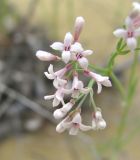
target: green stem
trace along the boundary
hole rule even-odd
[[[133,86],[135,87],[136,85],[135,83],[135,86],[132,84],[137,82],[133,81],[135,80],[136,68],[138,61],[138,53],[135,53],[134,58],[134,59],[131,70],[129,83],[128,87],[129,86],[126,99],[125,100],[124,106],[123,106],[124,108],[121,118],[118,129],[116,138],[115,143],[114,149],[118,152],[121,149],[122,145],[122,140],[124,131],[126,126],[126,122],[128,115],[130,109],[132,105],[132,102],[134,95],[135,88],[133,89],[133,93],[132,90]],[[113,155],[113,159],[112,157],[113,160],[115,156],[116,157],[114,154],[116,154],[115,152]]]
[[[120,93],[123,98],[125,98],[125,92],[124,88],[121,83],[113,72],[111,72],[110,75],[112,79]]]

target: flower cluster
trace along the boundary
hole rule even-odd
[[[133,9],[129,16],[127,16],[125,20],[125,24],[124,28],[120,28],[114,31],[114,35],[117,37],[122,38],[125,40],[128,47],[132,53],[133,53],[137,46],[137,38],[140,37],[140,4],[137,2],[133,2]]]
[[[70,135],[76,135],[79,129],[83,131],[102,129],[106,127],[106,123],[102,117],[101,110],[94,105],[93,117],[92,120],[91,125],[86,125],[82,124],[81,111],[81,101],[85,98],[82,98],[90,93],[93,93],[92,86],[91,84],[84,88],[84,84],[79,78],[80,73],[90,78],[90,82],[96,82],[98,87],[97,91],[98,95],[102,90],[102,85],[107,87],[111,87],[111,83],[109,77],[98,74],[94,72],[89,69],[89,63],[87,57],[93,54],[93,50],[84,50],[83,47],[79,41],[79,37],[84,25],[85,21],[82,17],[77,17],[75,23],[73,36],[69,31],[65,36],[63,42],[55,42],[49,47],[60,52],[60,56],[55,55],[41,50],[37,51],[36,55],[40,60],[45,61],[62,61],[65,65],[63,68],[57,71],[54,71],[52,63],[48,68],[48,72],[45,72],[45,76],[53,81],[53,84],[56,89],[56,91],[54,94],[45,96],[45,100],[53,99],[53,107],[57,107],[60,103],[62,107],[55,110],[53,114],[55,119],[64,119],[56,126],[56,131],[60,133],[68,129]],[[71,99],[68,103],[65,103],[64,96],[66,95],[70,95]],[[89,96],[93,100],[93,96]],[[92,95],[94,94],[89,94]]]

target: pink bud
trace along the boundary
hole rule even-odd
[[[74,31],[75,29],[74,34],[74,40],[75,42],[78,41],[79,37],[84,25],[85,21],[83,17],[77,17],[75,23]]]
[[[42,61],[51,61],[55,60],[60,59],[60,58],[48,52],[42,51],[40,50],[36,52],[36,56]]]

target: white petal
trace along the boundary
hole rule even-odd
[[[71,33],[69,32],[67,33],[66,34],[64,40],[64,47],[69,47],[70,47],[73,40],[73,37]],[[68,49],[69,48],[67,48],[67,49]]]
[[[62,88],[62,92],[65,94],[71,94],[73,91],[73,89],[68,89]]]
[[[104,119],[101,119],[98,123],[97,125],[98,129],[104,129],[106,127],[106,123]]]
[[[107,87],[111,87],[112,85],[110,80],[109,79],[104,81],[103,80],[102,85],[103,85]]]
[[[55,71],[55,76],[58,76],[59,78],[63,77],[67,70],[67,68],[65,67],[61,69],[56,72]]]
[[[97,83],[98,88],[97,91],[98,94],[101,93],[102,89],[102,85],[99,83]]]
[[[83,51],[82,45],[79,43],[78,42],[74,43],[72,46],[71,44],[71,48],[70,51],[73,52],[79,53]]]
[[[45,76],[49,79],[51,79],[51,80],[55,78],[56,77],[52,74],[47,73],[49,72],[44,72]]]
[[[101,119],[102,117],[101,111],[96,111],[95,115],[96,119]]]
[[[137,28],[134,32],[134,36],[136,37],[140,36],[140,27],[138,30]]]
[[[49,73],[54,74],[53,67],[53,65],[51,63],[48,68]]]
[[[69,134],[72,135],[77,135],[79,130],[79,128],[72,127],[71,129],[70,127]]]
[[[61,109],[62,112],[66,113],[70,111],[73,105],[70,101],[69,103],[65,104]]]
[[[136,49],[137,44],[137,40],[134,38],[127,38],[127,45],[131,51],[132,52],[134,52],[135,47]]]
[[[49,100],[55,97],[53,96],[55,95],[47,95],[49,96],[44,96],[45,101],[46,100]]]
[[[56,98],[60,101],[64,100],[63,99],[64,94],[63,94],[61,89],[57,90],[55,94]]]
[[[56,126],[56,131],[59,133],[61,133],[65,131],[66,130],[65,126],[64,128],[61,122]]]
[[[60,119],[64,117],[65,115],[65,113],[61,112],[61,109],[56,109],[53,114],[54,118],[56,119]]]
[[[87,58],[83,57],[81,58],[79,58],[78,61],[81,67],[86,70],[88,67],[88,62]]]
[[[99,82],[103,82],[109,79],[109,77],[105,76],[103,76],[99,74],[92,72],[89,73],[92,78],[96,81]]]
[[[54,42],[50,47],[55,50],[63,51],[64,49],[64,44],[60,42]]]
[[[132,29],[133,27],[133,23],[132,19],[128,16],[125,20],[125,24],[127,29],[131,29],[130,28]]]
[[[88,56],[93,54],[93,51],[91,50],[86,50],[82,52],[83,57],[84,56]]]
[[[117,37],[122,38],[126,38],[127,36],[127,31],[124,29],[118,29],[114,31],[113,34]]]
[[[52,54],[51,53],[39,50],[39,51],[36,52],[36,56],[41,60],[44,61],[48,61],[55,60],[58,58]]]
[[[56,98],[54,98],[53,103],[53,107],[55,107],[59,105],[60,103],[60,101]]]
[[[84,85],[82,81],[78,81],[77,88],[75,89],[82,90],[84,86]]]
[[[80,124],[80,129],[83,131],[87,131],[93,129],[91,128],[93,127],[89,126],[83,124]]]
[[[71,55],[70,51],[63,51],[62,54],[62,60],[66,63],[68,63],[70,61]]]
[[[136,10],[140,11],[140,3],[138,2],[133,2],[132,4],[134,8],[134,10]]]
[[[75,123],[80,124],[81,122],[81,117],[80,113],[78,113],[73,117],[72,122],[73,123]]]

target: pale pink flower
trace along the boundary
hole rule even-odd
[[[79,129],[83,131],[86,131],[91,130],[91,128],[93,127],[82,124],[82,121],[80,113],[77,113],[73,118],[70,124],[69,125],[69,134],[72,135],[77,135],[77,134],[79,130]]]
[[[131,51],[132,52],[134,52],[135,48],[136,50],[137,44],[137,39],[136,39],[139,35],[140,37],[140,28],[136,29],[135,29],[132,19],[129,17],[127,17],[125,21],[125,23],[126,29],[121,28],[114,31],[113,34],[117,37],[122,38],[126,41],[127,45]]]
[[[53,114],[56,119],[60,119],[64,117],[71,109],[73,106],[75,102],[72,100],[71,101],[63,105],[63,107],[54,111],[54,114]]]
[[[59,57],[48,52],[47,52],[40,50],[36,52],[36,56],[42,61],[49,61],[58,60],[61,58]]]
[[[92,124],[92,129],[96,130],[100,129],[104,129],[106,127],[106,123],[104,119],[102,117],[101,111],[100,110],[96,111],[93,115]]]
[[[64,99],[64,93],[62,89],[61,88],[57,90],[54,95],[50,95],[44,96],[44,99],[47,100],[53,99],[53,107],[55,107],[59,105],[61,101],[61,103],[64,103],[63,97]]]
[[[58,42],[54,42],[50,47],[54,49],[54,50],[58,50],[62,52],[62,60],[66,63],[68,63],[69,62],[71,58],[71,54],[70,49],[73,41],[73,37],[71,33],[69,32],[67,33],[66,34],[64,39],[64,43]]]
[[[62,78],[67,71],[71,68],[71,65],[67,64],[69,65],[67,65],[63,68],[58,71],[54,72],[53,67],[53,66],[51,63],[48,68],[48,72],[44,72],[44,73],[47,78],[52,80],[58,78],[56,77]]]
[[[77,135],[79,130],[79,129],[83,131],[87,131],[93,129],[91,128],[93,127],[82,124],[82,121],[80,113],[76,113],[72,119],[69,117],[67,117],[57,125],[56,130],[57,132],[61,133],[67,129],[69,130],[69,134],[72,135]]]
[[[84,25],[85,21],[83,17],[77,17],[75,21],[74,34],[74,40],[75,42],[78,41],[79,37]]]
[[[140,3],[138,2],[134,2],[132,3],[133,7],[134,12],[135,11],[139,11],[140,13]]]
[[[78,60],[80,65],[85,68],[87,68],[88,60],[83,56],[91,55],[92,53],[92,51],[90,50],[84,51],[84,49],[83,49],[81,44],[78,42],[74,42],[76,43],[72,44],[73,40],[73,38],[71,34],[71,33],[68,32],[65,37],[64,42],[64,44],[60,42],[54,42],[51,46],[53,49],[58,50],[62,52],[62,60],[66,63],[67,63],[71,60]]]
[[[80,93],[86,94],[91,90],[88,88],[84,88],[84,85],[82,81],[79,81],[78,76],[79,75],[75,74],[73,79],[72,88],[72,97],[74,98],[78,98],[78,97]]]
[[[92,77],[96,82],[98,86],[97,92],[98,94],[101,93],[102,89],[102,85],[107,87],[111,87],[112,86],[111,81],[110,81],[108,76],[102,76],[99,74],[92,72],[88,71],[84,71],[85,75]]]

